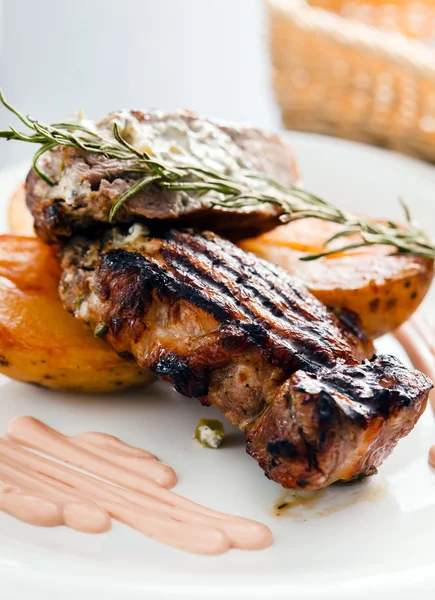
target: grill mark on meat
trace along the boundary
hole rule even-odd
[[[232,301],[231,294],[213,278],[209,279],[207,273],[198,272],[196,278],[193,272],[184,273],[178,269],[176,275],[170,270],[161,271],[155,261],[147,259],[139,254],[126,253],[121,250],[112,250],[103,255],[99,270],[100,280],[104,281],[106,277],[105,273],[115,270],[121,273],[131,274],[137,268],[140,279],[147,282],[150,287],[156,287],[167,292],[175,297],[182,296],[199,308],[205,309],[224,325],[235,319],[239,320],[238,327],[248,340],[256,345],[264,351],[272,363],[283,365],[283,353],[285,357],[285,368],[292,372],[298,368],[309,367],[311,359],[297,353],[286,338],[279,332],[272,331],[267,324],[252,322],[257,317],[244,306],[238,306]],[[207,287],[207,283],[212,284],[217,291],[211,298],[200,290]],[[106,299],[108,291],[101,284],[98,289],[102,291],[102,297]],[[136,317],[144,316],[142,310],[138,309]],[[164,249],[161,254],[168,255],[168,250]]]
[[[264,284],[263,278],[259,276],[255,270],[250,267],[248,260],[248,252],[241,256],[235,252],[232,254],[222,252],[223,248],[216,249],[216,244],[211,245],[205,235],[198,234],[197,236],[188,238],[186,246],[191,248],[196,252],[200,252],[209,259],[213,268],[219,267],[224,273],[226,272],[233,276],[237,285],[242,284],[247,289],[253,292],[260,298],[262,303],[265,308],[276,316],[289,321],[284,311],[287,308],[301,312],[305,312],[303,306],[296,306],[295,302],[288,297],[286,299],[281,292],[276,288],[276,281],[270,281],[271,287],[267,288]],[[246,279],[245,275],[247,272],[255,284],[255,286]],[[258,272],[261,273],[261,258],[257,264]],[[198,243],[199,239],[205,243],[203,244]]]
[[[187,240],[180,239],[183,234],[174,232],[174,240],[195,251],[189,255],[189,263],[191,268],[196,268],[195,263],[199,253],[208,257],[211,263],[210,273],[219,269],[223,275],[229,274],[233,276],[234,281],[230,291],[231,295],[238,296],[239,301],[247,301],[238,294],[238,288],[251,291],[255,298],[248,300],[253,303],[258,299],[261,304],[260,310],[250,312],[255,317],[269,315],[289,324],[305,336],[302,343],[304,351],[310,346],[312,357],[315,362],[329,360],[334,363],[338,355],[332,356],[332,348],[324,334],[328,324],[323,320],[313,319],[313,313],[308,310],[309,304],[307,298],[297,292],[297,284],[294,280],[286,281],[282,279],[272,278],[264,275],[267,270],[263,268],[263,260],[254,258],[255,269],[250,263],[251,255],[238,249],[235,252],[232,244],[226,247],[225,240],[221,241],[220,247],[215,243],[211,243],[205,235],[188,236]],[[325,358],[325,354],[319,353],[318,342],[319,335],[323,335],[323,341],[331,353]],[[302,350],[301,343],[292,345],[297,353]],[[295,293],[297,300],[289,294],[289,290]],[[346,358],[349,359],[348,348],[346,348]],[[281,281],[288,286],[280,285]],[[269,285],[265,286],[265,279]],[[329,313],[326,318],[331,319]]]
[[[359,397],[358,412],[355,412],[355,405],[350,405],[347,409],[352,411],[352,418],[359,418],[362,426],[366,423],[370,413],[378,413],[387,418],[394,408],[400,408],[409,407],[412,402],[412,395],[408,387],[394,387],[395,373],[386,369],[385,364],[391,369],[396,367],[396,358],[384,354],[379,362],[377,356],[372,357],[372,361],[337,371],[322,371],[321,376],[322,385],[327,388],[330,397],[336,394],[346,397]],[[304,388],[295,387],[296,391],[300,391]]]
[[[311,323],[311,314],[308,308],[309,304],[302,288],[293,278],[289,278],[286,271],[284,275],[288,277],[283,277],[283,270],[272,263],[258,258],[251,253],[242,251],[238,247],[236,256],[238,257],[239,263],[243,269],[256,277],[256,284],[264,287],[266,281],[270,285],[274,286],[286,303],[286,309],[294,310],[295,306],[294,295],[302,304],[302,310],[299,306],[299,311],[308,319],[308,323]],[[345,326],[343,330],[345,337],[350,332],[349,341],[354,335],[364,344],[370,343],[368,339],[358,326],[357,319],[353,320],[351,328],[348,322],[340,314],[336,315],[337,319],[342,322]],[[313,328],[315,336],[323,333]],[[222,244],[225,249],[226,240],[222,240]],[[307,306],[307,310],[303,313],[304,307]],[[328,323],[324,326],[328,328]],[[254,263],[255,268],[251,267]],[[289,292],[290,289],[293,297]]]
[[[288,277],[288,273],[281,270],[275,270],[271,264],[253,255],[238,248],[227,259],[233,245],[225,240],[221,240],[222,249],[226,252],[223,259],[219,259],[218,264],[225,268],[225,259],[230,264],[235,263],[235,267],[231,270],[240,277],[240,281],[244,281],[244,285],[256,290],[260,289],[267,294],[272,288],[274,295],[273,302],[277,302],[277,297],[281,298],[284,303],[285,310],[295,311],[301,314],[301,322],[305,317],[305,326],[311,328],[314,335],[324,334],[316,329],[312,320],[312,312],[310,312],[310,299],[306,298],[305,290],[301,291],[299,285],[294,278]],[[207,248],[208,241],[205,235],[201,235],[206,243],[206,251],[212,260],[216,256],[213,251]],[[246,283],[245,273],[256,282],[254,287]],[[358,337],[363,343],[368,340],[358,332]],[[270,307],[271,311],[279,309],[275,304],[274,308]],[[295,314],[294,322],[298,320],[298,314]],[[321,324],[328,327],[328,322]],[[298,301],[295,301],[295,295]]]
[[[240,250],[224,240],[208,239],[205,234],[191,235],[173,230],[163,238],[174,243],[168,248],[162,249],[162,253],[170,253],[170,248],[176,249],[171,254],[172,260],[181,262],[188,260],[188,275],[193,271],[199,273],[200,278],[208,277],[211,285],[216,284],[219,276],[224,278],[225,286],[221,285],[223,279],[219,279],[220,289],[225,296],[237,298],[238,304],[255,323],[264,321],[264,329],[278,344],[292,336],[290,349],[291,353],[302,353],[304,358],[300,366],[310,361],[333,364],[339,355],[351,362],[348,341],[340,349],[340,341],[335,339],[333,333],[328,337],[328,325],[331,321],[331,316],[322,305],[316,305],[317,313],[313,313],[309,298],[296,293],[296,299],[288,294],[289,301],[283,306],[280,291],[286,282],[288,291],[296,288],[296,282],[283,279],[283,272],[280,279],[269,279],[269,288],[265,287],[261,277],[263,261]],[[203,255],[210,259],[211,265],[203,265],[202,260]],[[246,294],[246,290],[254,291],[255,297]],[[280,340],[275,333],[276,329],[280,329]],[[334,355],[330,342],[334,338]],[[194,249],[194,254],[188,252],[189,248]],[[317,342],[322,336],[322,346]],[[241,261],[245,258],[248,268]],[[284,306],[291,317],[284,313]],[[264,334],[258,343],[266,339]],[[257,269],[250,265],[251,260]],[[272,322],[274,327],[268,327]],[[289,348],[288,342],[284,347]]]
[[[280,297],[272,287],[268,293],[251,284],[235,269],[227,268],[220,253],[208,250],[207,254],[212,261],[212,265],[203,264],[204,248],[200,243],[186,243],[185,238],[175,233],[175,240],[177,244],[177,249],[166,248],[162,249],[162,253],[170,266],[176,269],[185,276],[190,277],[195,274],[195,283],[200,284],[204,280],[228,299],[236,298],[245,318],[255,322],[260,318],[264,321],[264,327],[257,342],[261,344],[271,335],[274,342],[280,344],[291,352],[289,360],[294,363],[295,355],[304,350],[304,356],[299,358],[299,367],[307,366],[312,362],[334,364],[336,359],[327,340],[323,340],[326,346],[319,352],[318,333],[314,325],[305,319],[299,317],[299,311],[305,316],[306,312],[299,304],[292,303],[292,318],[286,315],[280,302]],[[293,337],[290,345],[285,337],[289,335],[289,328],[282,323],[291,325],[291,329],[297,332],[298,338],[303,336],[303,342],[297,343]],[[281,326],[279,336],[271,327],[271,319]],[[255,297],[248,297],[245,291],[254,292]],[[189,245],[194,248],[195,254],[188,252]],[[227,274],[235,275],[235,280],[231,281]],[[253,281],[257,282],[260,278],[255,276]],[[259,328],[257,336],[261,333]],[[256,306],[258,300],[260,306]],[[191,241],[192,237],[186,238]]]
[[[217,292],[225,296],[228,301],[232,303],[234,309],[239,310],[245,319],[254,320],[258,315],[258,310],[257,312],[248,306],[241,304],[241,298],[236,286],[242,283],[243,278],[238,276],[234,284],[228,283],[228,277],[224,281],[216,277],[218,273],[225,278],[225,269],[216,270],[217,262],[210,266],[214,267],[213,271],[208,272],[202,270],[202,265],[195,264],[201,260],[199,255],[186,252],[186,247],[182,248],[177,248],[177,254],[169,248],[162,249],[162,254],[166,259],[169,265],[176,269],[184,268],[186,271],[178,271],[186,277],[191,277],[196,284],[205,281]],[[273,303],[270,299],[266,299],[262,294],[257,293],[257,297],[261,302],[262,308],[269,312],[275,317],[280,317],[289,322],[280,310]],[[254,287],[244,282],[243,290],[254,291]],[[265,330],[269,329],[267,319],[264,325]],[[231,301],[233,297],[237,299],[237,304]],[[227,272],[232,271],[227,268]],[[266,316],[264,312],[262,316]],[[292,348],[295,353],[297,351]]]
[[[293,369],[308,366],[311,360],[304,356],[298,355],[298,351],[297,347],[271,329],[264,310],[262,315],[266,317],[264,323],[257,323],[253,322],[258,315],[258,311],[255,311],[241,304],[238,308],[239,312],[239,318],[244,320],[239,322],[239,327],[246,335],[249,340],[267,351],[270,343],[269,338],[273,344],[287,354],[287,360],[291,365]],[[203,272],[189,261],[187,256],[179,257],[171,257],[170,251],[163,251],[162,254],[169,259],[168,264],[176,269],[185,266],[189,266],[189,275],[193,284],[206,281],[216,291],[230,299],[234,290],[221,281],[217,281],[215,277]],[[271,352],[268,351],[268,358],[273,362],[276,360]],[[233,311],[232,318],[237,317],[236,311]],[[282,363],[282,357],[278,361]],[[263,303],[263,308],[267,308]]]
[[[347,481],[374,473],[401,437],[408,434],[425,408],[431,383],[423,374],[408,370],[396,359],[385,355],[364,361],[364,347],[358,337],[344,330],[339,320],[283,271],[244,253],[214,234],[172,231],[153,236],[141,235],[133,239],[111,229],[96,240],[74,239],[60,250],[62,277],[60,291],[65,307],[92,326],[102,321],[109,325],[107,339],[118,352],[134,356],[139,364],[172,383],[180,393],[198,398],[203,404],[216,406],[245,432],[247,450],[258,462],[268,477],[287,487],[302,489],[318,489],[338,480]]]
[[[150,258],[145,258],[142,254],[120,250],[110,250],[102,255],[98,271],[99,279],[102,282],[106,279],[106,273],[114,271],[131,275],[136,272],[144,284],[144,289],[156,287],[176,297],[180,296],[184,297],[189,301],[213,314],[218,320],[223,321],[229,320],[232,314],[228,307],[207,297],[205,293],[193,284],[197,282],[180,281],[173,272],[162,269],[158,262]],[[106,290],[101,294],[104,299],[108,299],[109,289],[101,283],[100,290]],[[143,317],[143,312],[139,311],[136,316]]]

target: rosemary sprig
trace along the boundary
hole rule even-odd
[[[208,195],[212,205],[224,208],[243,208],[271,204],[279,207],[282,211],[281,222],[310,218],[316,218],[343,225],[343,230],[335,234],[326,242],[325,247],[338,239],[351,238],[344,245],[330,247],[322,252],[302,257],[301,260],[310,260],[362,247],[378,244],[391,246],[399,253],[435,259],[435,243],[416,225],[412,222],[409,210],[402,201],[406,219],[406,227],[390,221],[378,222],[351,214],[298,187],[287,187],[273,180],[242,169],[239,176],[227,176],[196,164],[188,165],[170,165],[132,146],[123,136],[116,121],[112,124],[112,136],[106,136],[79,123],[59,123],[48,125],[22,113],[7,101],[0,89],[0,102],[22,122],[30,132],[24,134],[11,126],[8,130],[0,131],[0,138],[38,144],[40,147],[33,157],[32,168],[50,187],[56,184],[38,165],[43,154],[59,146],[71,147],[86,153],[98,154],[110,159],[126,162],[125,174],[143,175],[113,205],[110,214],[110,220],[114,219],[117,212],[127,200],[149,185],[157,186],[163,190],[193,193],[197,196]]]

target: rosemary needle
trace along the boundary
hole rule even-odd
[[[343,229],[328,240],[326,246],[338,239],[352,238],[338,247],[330,247],[320,253],[304,256],[300,260],[314,260],[324,256],[366,246],[379,244],[391,246],[397,253],[435,259],[435,243],[412,221],[408,207],[401,201],[406,216],[406,227],[390,221],[378,222],[351,214],[298,187],[287,187],[273,180],[241,169],[240,176],[226,176],[202,166],[187,165],[174,167],[156,159],[148,153],[140,151],[123,138],[116,122],[113,123],[113,139],[108,139],[81,124],[68,122],[49,125],[23,114],[7,101],[0,89],[0,101],[10,112],[14,114],[29,131],[24,134],[11,126],[8,130],[0,130],[0,138],[36,144],[40,146],[33,158],[32,168],[50,186],[56,185],[39,166],[39,161],[44,154],[59,146],[72,147],[82,152],[101,155],[107,158],[128,162],[124,171],[144,174],[113,205],[110,214],[111,221],[126,201],[148,185],[159,186],[162,190],[191,192],[199,196],[209,193],[212,206],[227,208],[244,208],[271,204],[279,207],[281,211],[281,222],[287,222],[309,218],[315,218],[343,225]]]

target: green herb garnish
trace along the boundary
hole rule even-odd
[[[321,257],[362,247],[380,244],[395,247],[396,253],[412,255],[431,259],[435,259],[435,243],[412,220],[407,207],[403,204],[407,223],[405,227],[392,222],[376,222],[347,212],[296,186],[286,187],[273,180],[247,171],[238,176],[227,176],[199,166],[190,165],[174,167],[156,159],[146,152],[138,151],[122,136],[117,123],[113,123],[113,139],[108,139],[81,124],[68,122],[48,125],[22,113],[8,102],[0,89],[0,102],[29,129],[30,133],[19,132],[12,126],[7,130],[0,131],[0,138],[41,145],[34,156],[32,166],[36,173],[49,185],[56,185],[38,166],[39,159],[47,152],[59,146],[71,147],[87,153],[103,155],[108,158],[129,161],[126,172],[143,173],[143,177],[134,183],[113,205],[110,214],[111,221],[122,205],[130,198],[150,184],[157,186],[163,190],[191,192],[199,196],[212,192],[211,205],[227,208],[243,208],[270,204],[278,206],[282,210],[281,222],[287,222],[308,218],[315,218],[343,225],[344,229],[327,240],[326,245],[339,238],[360,237],[357,241],[351,240],[338,247],[333,247],[322,252],[301,257],[301,260],[313,260]]]
[[[220,446],[225,436],[225,432],[223,424],[219,420],[213,419],[200,419],[196,427],[195,432],[193,437],[204,447],[216,449]]]

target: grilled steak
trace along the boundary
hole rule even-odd
[[[117,123],[123,138],[140,151],[146,151],[172,168],[183,165],[199,166],[227,176],[239,176],[244,173],[255,173],[273,178],[284,185],[293,185],[298,179],[297,167],[291,151],[280,139],[252,127],[230,126],[201,118],[187,111],[175,113],[126,111],[112,114],[91,126],[106,138],[113,140],[113,122]],[[26,189],[27,203],[35,219],[35,229],[40,237],[51,244],[99,223],[108,223],[110,210],[119,197],[145,175],[131,171],[139,165],[131,161],[108,159],[101,155],[89,154],[67,147],[59,147],[47,153],[39,163],[42,169],[56,185],[49,186],[32,170],[27,177]],[[212,191],[203,196],[193,191],[165,191],[151,184],[129,199],[117,213],[114,222],[131,223],[137,221],[182,221],[241,237],[269,229],[277,224],[282,209],[271,204],[232,209],[213,206],[217,193]],[[265,182],[257,181],[255,185],[264,188]]]
[[[259,463],[269,477],[287,487],[296,488],[319,489],[335,481],[348,481],[376,473],[377,469],[393,450],[399,439],[409,434],[424,410],[432,384],[425,375],[417,371],[410,371],[394,357],[381,355],[365,361],[359,365],[338,364],[331,370],[321,369],[314,373],[299,371],[286,381],[261,416],[245,430],[248,451]]]
[[[115,228],[93,240],[83,237],[74,238],[60,250],[62,274],[60,294],[66,308],[107,338],[121,356],[135,358],[140,365],[173,384],[184,395],[198,398],[203,404],[216,406],[235,424],[245,431],[248,452],[257,459],[269,477],[287,487],[317,489],[339,480],[348,480],[373,473],[401,437],[411,430],[425,407],[431,384],[425,376],[415,371],[410,372],[392,357],[365,358],[369,350],[358,337],[347,331],[332,313],[283,270],[244,252],[215,234],[172,230],[151,236],[141,225],[136,225],[125,235]]]

